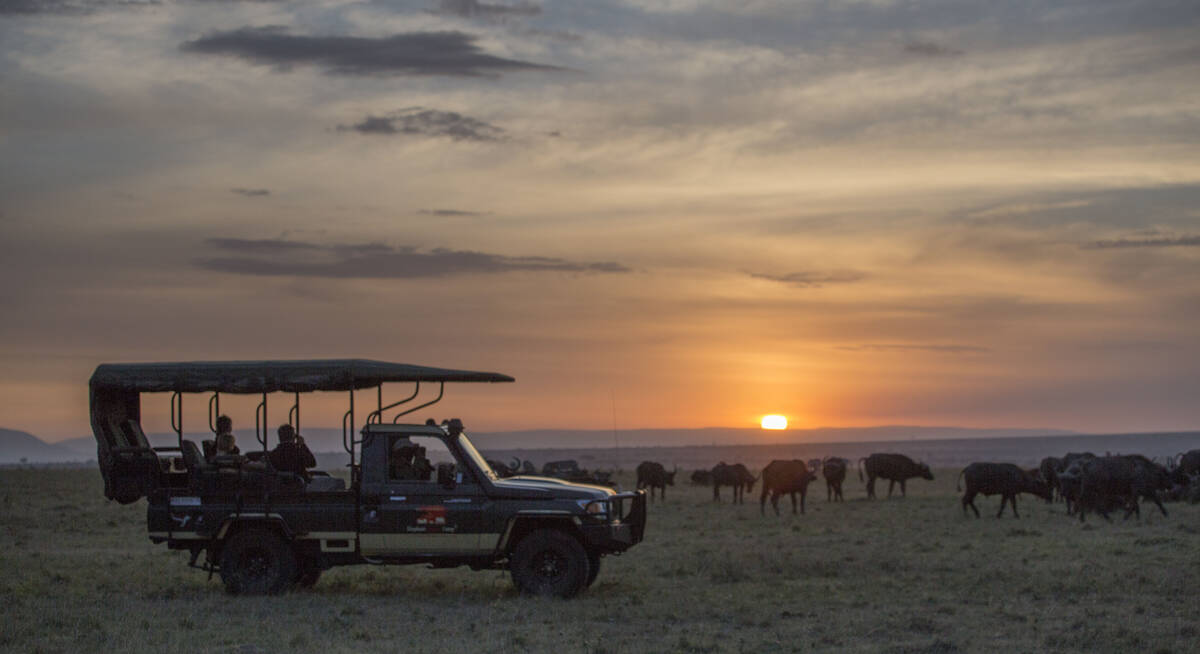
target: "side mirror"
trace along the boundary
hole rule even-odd
[[[454,488],[456,484],[454,469],[454,465],[449,463],[441,463],[437,465],[437,481],[439,485],[448,488]]]

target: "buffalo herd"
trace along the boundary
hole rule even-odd
[[[1140,514],[1139,501],[1151,501],[1165,516],[1169,514],[1162,501],[1185,498],[1200,502],[1200,450],[1193,450],[1159,463],[1140,455],[1115,455],[1097,456],[1088,452],[1072,452],[1060,457],[1046,457],[1037,468],[1028,470],[1011,463],[975,462],[960,471],[956,488],[964,493],[961,500],[962,512],[969,516],[968,509],[981,517],[974,499],[980,495],[1002,497],[997,518],[1010,506],[1013,515],[1018,518],[1017,496],[1025,492],[1049,503],[1064,502],[1067,513],[1083,522],[1089,512],[1111,520],[1110,513],[1123,509],[1125,518]],[[760,513],[765,514],[768,497],[775,514],[779,515],[779,497],[789,495],[793,514],[804,514],[809,484],[823,478],[826,484],[826,502],[844,501],[842,486],[852,462],[838,456],[819,459],[773,460],[756,476],[744,465],[721,462],[708,470],[696,470],[690,474],[691,484],[713,487],[713,501],[720,501],[721,486],[731,487],[732,503],[743,503],[744,495],[760,483]],[[901,497],[906,495],[906,481],[916,478],[934,480],[930,467],[899,453],[875,453],[857,460],[859,479],[865,483],[867,498],[874,500],[876,479],[888,480],[889,499],[898,483]],[[668,473],[661,464],[647,461],[638,466],[638,487],[654,489],[674,484],[674,472]]]
[[[1174,456],[1161,463],[1140,455],[1098,455],[1088,452],[1070,452],[1061,457],[1045,457],[1037,468],[1027,470],[1010,463],[978,462],[966,466],[958,475],[957,488],[964,493],[960,505],[965,516],[970,508],[977,518],[981,516],[974,499],[979,495],[1001,495],[999,518],[1010,505],[1014,517],[1018,517],[1017,496],[1025,492],[1049,503],[1063,502],[1067,514],[1085,522],[1088,513],[1098,514],[1110,522],[1113,511],[1124,511],[1124,518],[1140,514],[1140,501],[1151,501],[1165,517],[1168,513],[1163,500],[1200,500],[1200,448]],[[820,459],[773,460],[756,476],[744,464],[720,462],[710,469],[691,472],[691,484],[712,487],[714,502],[720,502],[722,487],[730,487],[730,501],[739,505],[760,481],[760,513],[764,515],[768,496],[775,514],[779,515],[779,497],[789,495],[793,514],[804,514],[809,485],[819,479],[825,480],[827,502],[844,502],[843,485],[853,461],[833,456]],[[875,453],[857,460],[859,480],[865,483],[867,499],[874,499],[876,479],[888,480],[889,499],[898,483],[901,496],[906,496],[906,481],[916,478],[934,480],[930,467],[899,453]],[[637,489],[649,489],[649,500],[665,500],[666,486],[674,486],[678,467],[669,471],[660,462],[644,461],[636,467]],[[542,467],[541,474],[572,480],[613,485],[609,472],[581,470],[574,460],[550,462]],[[508,464],[488,459],[498,477],[539,474],[531,462],[515,459]]]

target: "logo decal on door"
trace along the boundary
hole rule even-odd
[[[419,507],[417,516],[414,527],[410,527],[407,531],[431,533],[454,533],[455,527],[447,524],[446,509],[445,505],[435,505],[433,506],[423,506]]]

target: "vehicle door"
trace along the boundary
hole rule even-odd
[[[417,435],[389,435],[387,475],[375,494],[376,501],[364,515],[363,524],[362,553],[367,556],[405,556],[429,554],[468,555],[490,552],[498,539],[498,535],[482,536],[487,499],[479,482],[459,457],[440,437]],[[438,466],[442,468],[450,483],[439,483]]]

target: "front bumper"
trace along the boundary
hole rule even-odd
[[[582,525],[581,530],[587,542],[589,549],[598,549],[608,551],[623,551],[643,540],[647,516],[645,490],[617,494],[591,502],[607,504],[606,510],[607,520],[604,524]]]

